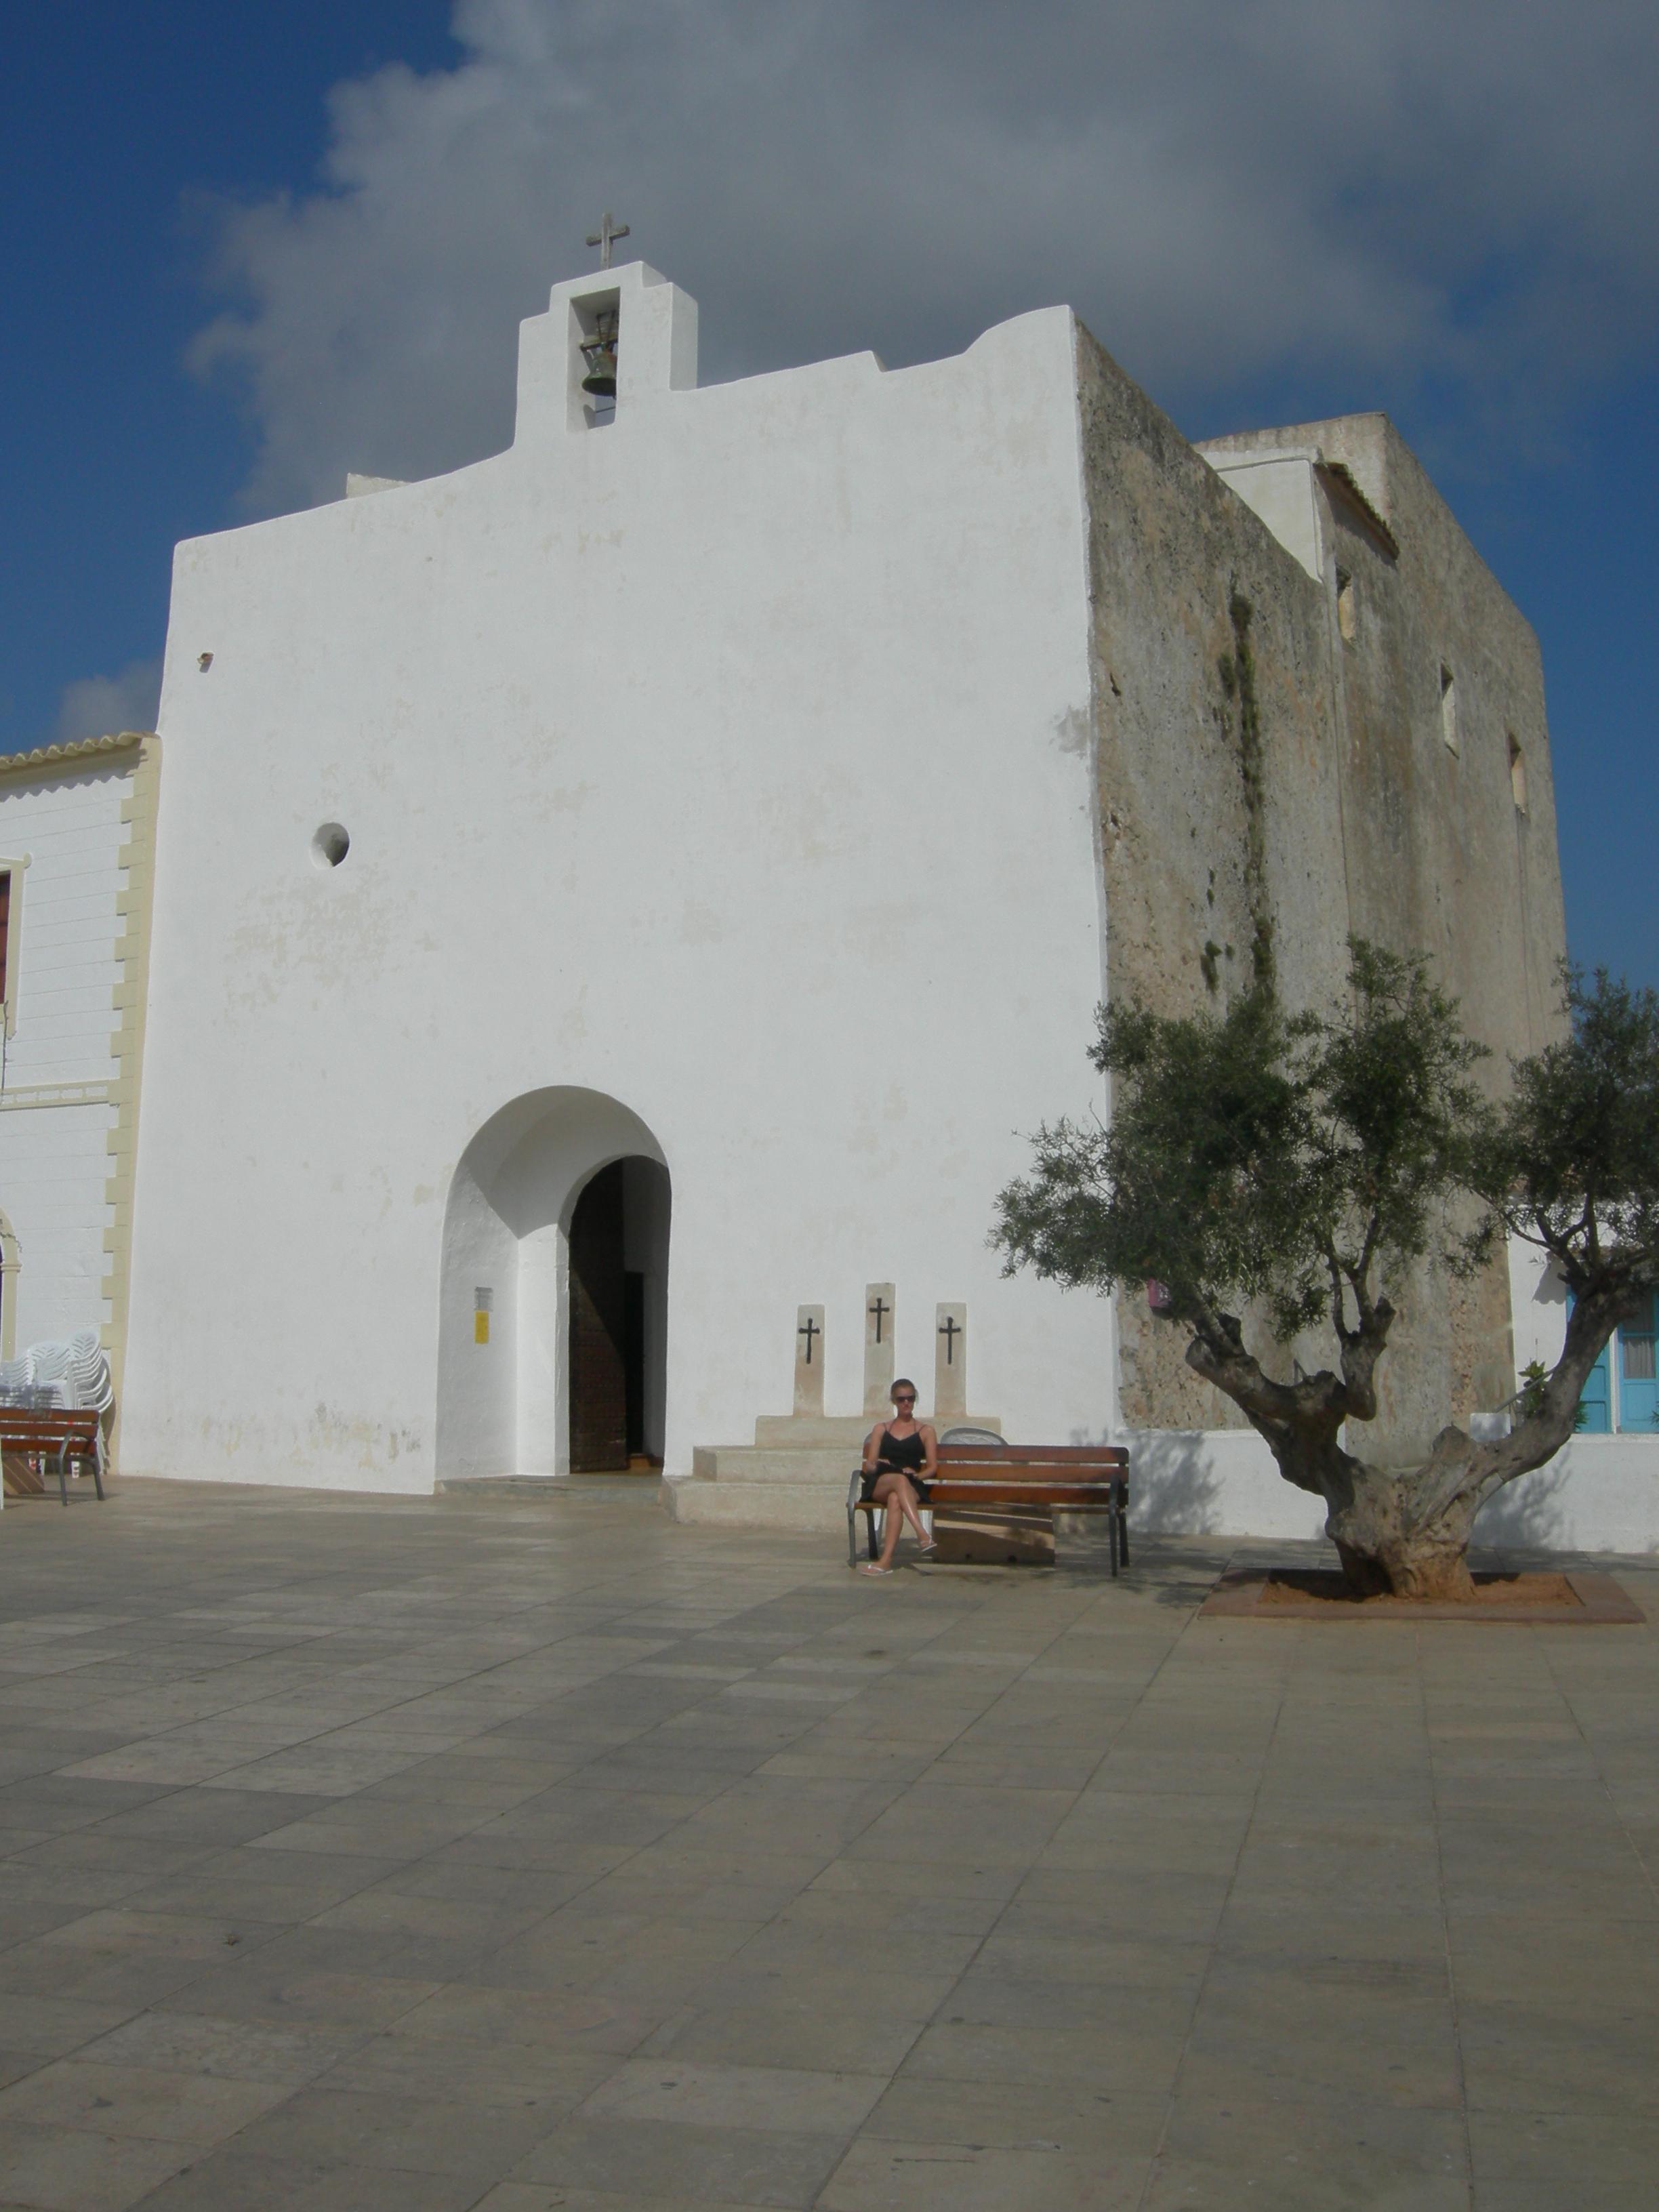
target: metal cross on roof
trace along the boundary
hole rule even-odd
[[[628,223],[617,224],[608,210],[602,216],[599,231],[587,236],[586,242],[588,246],[599,248],[599,269],[608,269],[612,266],[611,247],[616,240],[630,235]]]

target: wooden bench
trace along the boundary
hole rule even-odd
[[[71,1458],[90,1462],[98,1500],[105,1498],[102,1483],[104,1446],[101,1417],[97,1409],[40,1408],[0,1403],[0,1462],[26,1455],[25,1469],[6,1468],[6,1485],[14,1495],[39,1495],[44,1492],[44,1476],[26,1463],[55,1458],[61,1503],[67,1507],[66,1469]]]
[[[1007,1444],[941,1444],[926,1511],[936,1514],[1043,1510],[1104,1515],[1107,1520],[1111,1575],[1127,1564],[1128,1453],[1123,1447],[1092,1446],[1031,1447]],[[877,1516],[886,1509],[861,1497],[862,1469],[853,1475],[848,1502],[848,1560],[855,1565],[858,1516],[864,1515],[870,1559],[878,1557]]]

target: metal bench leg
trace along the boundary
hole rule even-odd
[[[857,1518],[857,1509],[850,1503],[847,1509],[848,1541],[848,1556],[849,1570],[856,1565],[855,1533]]]
[[[105,1494],[102,1480],[105,1449],[101,1425],[95,1436],[92,1458],[96,1495],[99,1502],[104,1502]]]
[[[69,1440],[66,1437],[58,1453],[58,1476],[60,1492],[60,1504],[67,1508],[66,1471],[69,1446]]]
[[[1127,1482],[1120,1478],[1113,1486],[1115,1516],[1118,1536],[1118,1551],[1125,1568],[1129,1563],[1129,1551],[1127,1515]]]

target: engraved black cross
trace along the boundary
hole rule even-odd
[[[878,1294],[878,1299],[866,1310],[875,1317],[875,1341],[878,1346],[883,1340],[883,1318],[893,1310]]]
[[[814,1340],[823,1333],[810,1314],[805,1322],[798,1330],[798,1335],[805,1338],[805,1364],[811,1365],[812,1362]]]
[[[953,1364],[954,1340],[957,1334],[963,1333],[962,1326],[956,1322],[953,1316],[948,1316],[939,1326],[938,1333],[946,1339],[946,1366]]]

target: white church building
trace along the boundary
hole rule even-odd
[[[1172,1011],[1216,1002],[1268,961],[1292,1001],[1324,992],[1342,972],[1348,931],[1431,950],[1491,1044],[1522,1052],[1548,1034],[1562,921],[1541,677],[1533,637],[1384,418],[1365,416],[1192,447],[1063,307],[994,328],[959,357],[890,372],[871,354],[699,387],[695,303],[639,263],[562,284],[521,332],[515,439],[507,451],[430,482],[355,479],[343,501],[179,546],[159,723],[166,738],[121,1444],[129,1473],[427,1492],[439,1481],[660,1463],[682,1513],[831,1522],[848,1438],[897,1365],[939,1404],[1036,1442],[1182,1432],[1203,1463],[1279,1498],[1255,1444],[1131,1309],[1001,1274],[987,1238],[993,1202],[1042,1121],[1105,1108],[1085,1054],[1101,997],[1131,991]],[[1508,1286],[1498,1277],[1393,1353],[1386,1426],[1401,1449],[1515,1387]]]

